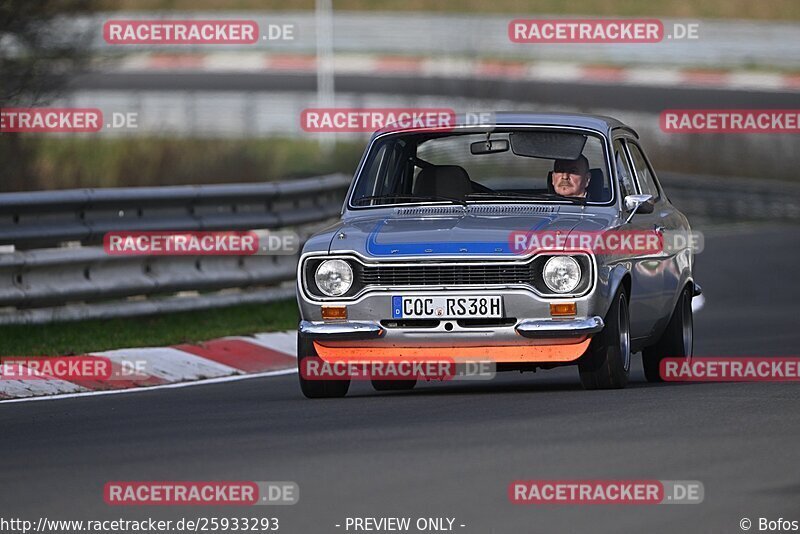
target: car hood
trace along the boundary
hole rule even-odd
[[[356,252],[365,257],[387,259],[444,256],[460,257],[481,256],[516,257],[519,253],[513,242],[515,235],[521,233],[555,231],[568,233],[577,227],[599,229],[607,227],[610,221],[605,218],[578,212],[562,212],[559,206],[552,208],[512,206],[504,208],[462,209],[458,208],[448,209],[431,208],[423,209],[399,209],[389,215],[363,216],[345,220],[332,237],[329,249],[330,253]]]

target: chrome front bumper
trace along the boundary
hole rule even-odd
[[[532,319],[520,321],[514,328],[516,333],[526,338],[564,338],[585,336],[600,332],[604,327],[603,319],[598,316],[579,319]],[[382,338],[386,333],[386,329],[377,322],[369,321],[358,321],[331,323],[316,323],[308,321],[301,321],[299,328],[300,334],[314,339],[335,341],[344,340],[365,340]]]
[[[310,337],[314,339],[327,340],[359,340],[376,339],[384,336],[386,330],[377,322],[360,321],[329,323],[315,323],[308,321],[301,321],[299,327],[299,331],[301,335]]]
[[[518,334],[528,338],[557,337],[556,338],[577,336],[594,334],[600,332],[604,327],[604,322],[602,318],[597,316],[580,319],[548,319],[524,320],[517,324],[515,328]]]

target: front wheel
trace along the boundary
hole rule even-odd
[[[691,290],[687,288],[682,291],[667,327],[658,342],[654,345],[643,349],[643,366],[645,376],[648,382],[662,382],[663,380],[660,374],[660,366],[663,359],[668,357],[691,358],[693,350],[693,313],[691,304],[692,298]]]
[[[604,329],[593,338],[588,350],[578,363],[581,383],[586,390],[624,388],[628,381],[631,358],[631,344],[628,299],[625,288],[621,287],[615,297],[606,316]]]
[[[322,362],[317,354],[312,341],[303,337],[298,331],[297,340],[297,350],[298,374],[301,391],[308,398],[330,398],[343,397],[347,394],[350,384],[350,380],[310,380],[303,377],[303,367],[309,361],[316,360],[317,364]]]

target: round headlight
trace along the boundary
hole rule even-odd
[[[315,282],[320,291],[326,295],[334,297],[343,295],[351,288],[353,281],[353,271],[349,264],[345,261],[337,259],[323,261],[317,268],[315,274]]]
[[[581,279],[581,269],[578,263],[573,257],[567,256],[554,256],[546,261],[543,270],[543,278],[546,285],[549,289],[557,293],[568,293],[574,290],[578,285]]]

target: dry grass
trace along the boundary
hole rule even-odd
[[[6,162],[0,172],[0,192],[92,187],[145,186],[267,181],[319,175],[336,172],[353,173],[363,150],[364,142],[341,142],[330,156],[322,153],[315,141],[279,138],[235,140],[205,139],[112,138],[26,136],[0,136],[0,160]]]

